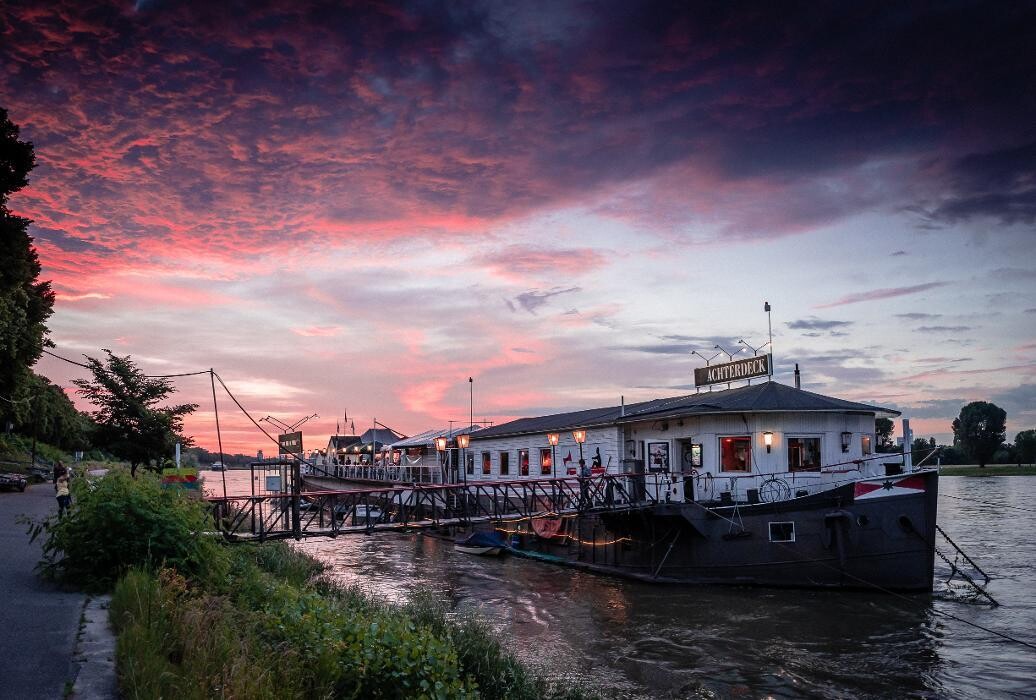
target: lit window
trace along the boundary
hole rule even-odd
[[[551,474],[552,472],[551,450],[548,448],[540,448],[540,460],[541,474]]]
[[[751,470],[751,438],[746,436],[720,438],[721,472],[747,472]]]
[[[491,474],[491,452],[482,452],[482,474],[487,475]]]
[[[529,476],[529,449],[522,449],[518,451],[519,467],[519,474],[522,476]]]
[[[821,440],[817,437],[788,437],[788,463],[789,471],[818,471],[821,466]]]
[[[500,452],[499,456],[500,460],[500,475],[509,475],[509,452]]]
[[[872,436],[864,433],[861,437],[861,447],[863,455],[868,455],[872,454],[873,450],[872,446],[873,440]]]
[[[769,522],[769,540],[772,542],[795,542],[795,522]]]

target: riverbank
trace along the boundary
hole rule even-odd
[[[940,474],[947,476],[1036,476],[1036,466],[1028,465],[1019,466],[998,464],[999,465],[988,465],[984,468],[974,465],[948,465],[940,467]]]
[[[135,698],[286,697],[459,698],[590,698],[590,694],[560,679],[535,674],[514,658],[484,621],[474,614],[456,615],[443,606],[443,598],[428,590],[401,603],[389,603],[378,593],[342,585],[325,575],[325,565],[284,543],[232,544],[196,534],[212,527],[205,503],[162,486],[153,474],[140,473],[134,481],[121,469],[89,483],[73,482],[73,510],[62,519],[52,518],[38,525],[44,538],[42,571],[56,581],[93,590],[114,590],[110,618],[118,634],[117,659],[122,695]]]

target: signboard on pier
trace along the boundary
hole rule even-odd
[[[301,458],[303,452],[302,431],[289,433],[278,435],[279,454],[284,455],[292,455]]]
[[[706,366],[695,369],[695,385],[699,386],[743,380],[770,375],[771,355],[767,354],[726,363]]]

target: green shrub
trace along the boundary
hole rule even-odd
[[[218,580],[225,576],[228,562],[225,548],[215,538],[203,534],[213,526],[203,502],[175,489],[164,489],[155,475],[141,474],[136,480],[123,470],[113,470],[98,480],[76,479],[72,481],[72,508],[64,517],[52,516],[34,525],[31,531],[34,538],[45,533],[41,571],[47,577],[91,590],[107,590],[124,573],[132,567],[171,566],[187,576],[201,580]]]

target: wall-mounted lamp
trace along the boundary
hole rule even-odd
[[[548,443],[552,446],[557,446],[559,443],[560,434],[556,433],[548,433],[547,435]]]
[[[586,430],[580,429],[572,431],[573,438],[576,442],[580,444],[584,443],[586,438]]]
[[[849,447],[851,443],[852,437],[852,433],[847,431],[841,433],[841,442],[842,452],[845,453],[849,451]]]
[[[435,438],[434,441],[435,449],[439,452],[445,452],[447,448],[448,442],[448,438],[441,436]]]
[[[457,446],[462,449],[466,449],[470,443],[470,436],[466,434],[461,434],[456,437]]]
[[[770,430],[763,433],[763,440],[766,447],[767,453],[771,453],[773,440],[773,434]]]

